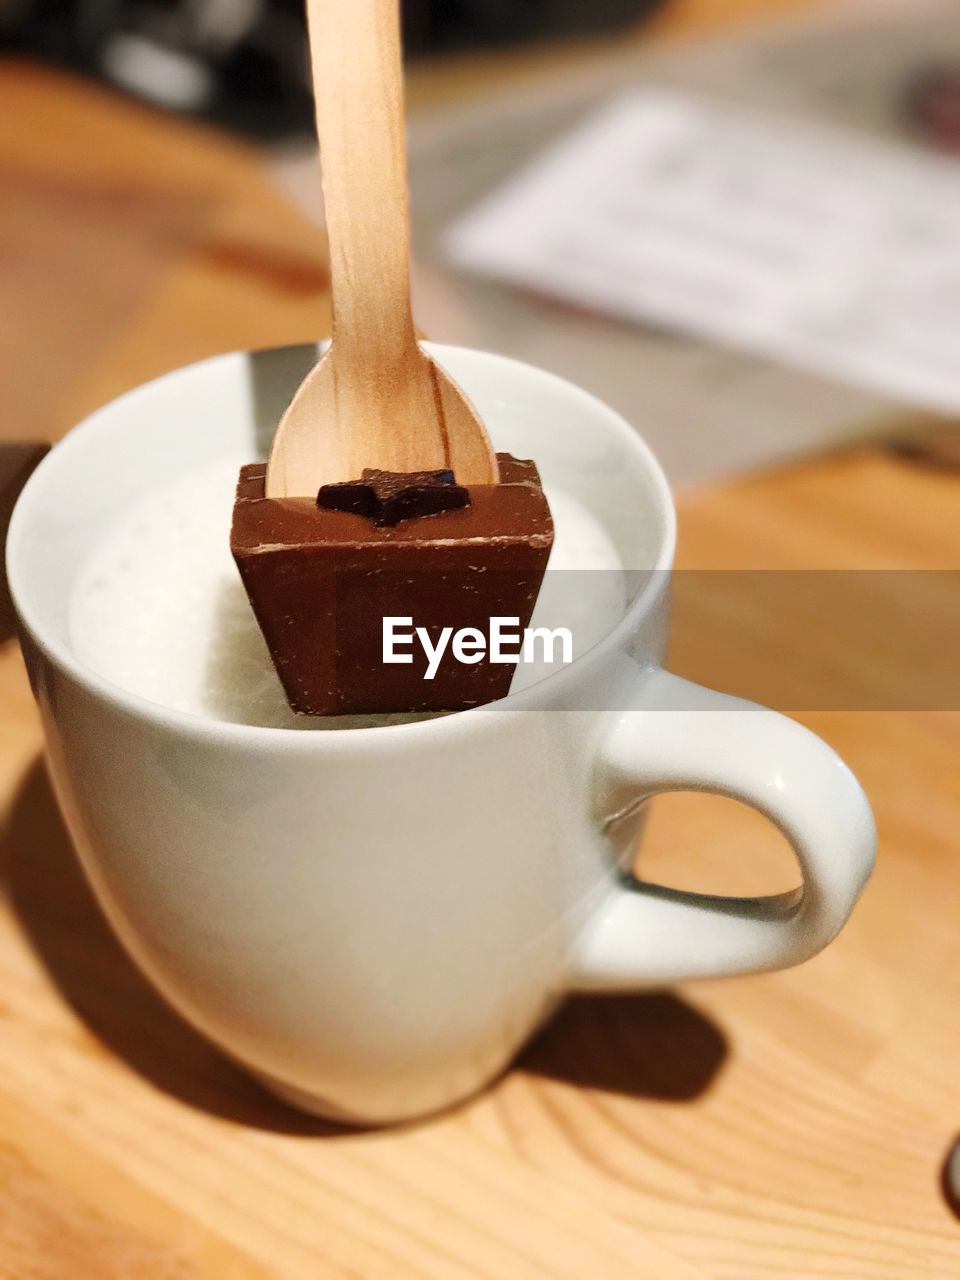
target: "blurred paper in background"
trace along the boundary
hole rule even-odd
[[[955,215],[960,165],[929,150],[913,114],[916,85],[934,69],[960,64],[960,8],[951,0],[833,6],[826,16],[698,45],[604,56],[584,70],[413,122],[411,161],[419,320],[434,337],[505,352],[557,371],[614,404],[646,435],[676,484],[691,485],[865,437],[898,434],[954,402],[950,327],[960,323],[960,302],[946,284],[957,273]],[[694,199],[688,226],[653,229],[645,205],[657,165],[625,175],[617,166],[620,145],[642,150],[657,102],[686,117],[687,133],[700,131],[697,183],[703,188],[706,161],[714,201],[753,150],[745,182],[761,193],[758,138],[778,162],[781,182],[802,157],[805,195],[817,218],[789,209],[776,251],[793,235],[787,259],[744,270],[742,255],[725,255],[728,312],[707,317],[705,305],[685,315],[677,288],[653,306],[657,271],[717,262],[718,223]],[[458,259],[466,260],[468,231],[475,251],[485,203],[505,183],[542,187],[536,170],[551,147],[577,148],[576,135],[593,116],[606,138],[644,103],[608,156],[566,154],[566,188],[583,213],[576,241],[595,261],[601,248],[608,285],[603,298],[574,283],[575,263],[543,259],[536,223],[542,216],[544,239],[570,208],[526,209],[523,228],[513,217],[500,231],[496,274],[519,278],[541,256],[524,289],[463,270],[449,255],[451,227]],[[624,184],[637,204],[637,226],[618,231],[618,261],[604,224],[595,220],[610,185]],[[788,350],[782,336],[791,288],[807,290],[811,334]],[[866,345],[867,325],[880,322],[862,289],[876,289],[876,256],[883,261],[888,323],[881,345]],[[911,298],[931,344],[900,330],[896,309]],[[628,242],[644,264],[626,287]],[[945,236],[934,263],[925,239]],[[829,145],[818,142],[825,126],[839,139]],[[818,278],[805,279],[810,262],[818,263]],[[664,255],[664,230],[672,240],[671,255]],[[716,166],[721,151],[732,170]]]
[[[935,410],[960,414],[960,164],[803,126],[673,91],[645,90],[621,97],[454,225],[445,242],[454,264],[584,308],[709,338]]]

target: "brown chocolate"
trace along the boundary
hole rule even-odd
[[[389,665],[383,661],[383,618],[411,618],[407,631],[422,626],[434,646],[443,629],[475,628],[488,638],[491,617],[516,618],[519,632],[529,624],[552,545],[554,527],[534,463],[498,453],[500,484],[468,488],[469,506],[382,526],[354,510],[326,510],[309,498],[266,499],[264,464],[242,467],[234,510],[230,546],[292,709],[311,715],[461,710],[506,696],[514,673],[514,663],[458,661],[448,645],[432,679],[424,679],[429,663],[421,643],[397,648],[413,660]]]
[[[446,510],[455,510],[469,505],[469,491],[456,483],[451,470],[407,472],[393,472],[375,469],[364,469],[360,480],[327,484],[318,491],[317,504],[322,509],[353,512],[371,518],[375,524],[390,526],[404,520],[433,515]]]

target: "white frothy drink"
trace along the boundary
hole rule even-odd
[[[100,675],[128,691],[172,709],[211,719],[259,726],[308,729],[341,729],[405,722],[425,715],[298,717],[289,708],[228,548],[235,480],[242,459],[224,459],[190,473],[135,508],[109,530],[79,578],[70,609],[71,642],[78,657]],[[571,629],[576,657],[601,639],[623,615],[626,587],[617,550],[596,517],[568,495],[554,490],[547,492],[555,524],[555,542],[531,626]],[[520,666],[513,685],[514,691],[557,669]],[[572,578],[555,570],[591,570]]]

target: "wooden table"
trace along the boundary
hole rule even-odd
[[[823,956],[792,972],[647,996],[573,1001],[511,1072],[481,1099],[434,1122],[395,1133],[338,1133],[276,1104],[168,1012],[114,943],[82,881],[39,763],[40,730],[14,642],[0,646],[0,874],[0,1275],[5,1280],[230,1280],[235,1277],[485,1280],[746,1280],[826,1277],[899,1280],[960,1275],[960,1231],[939,1190],[941,1161],[960,1119],[960,788],[956,788],[960,717],[946,712],[825,712],[803,717],[849,760],[875,802],[881,837],[880,867],[848,930]],[[55,435],[89,407],[157,372],[215,351],[313,338],[326,327],[326,262],[313,230],[280,202],[245,148],[158,119],[66,79],[5,65],[0,76],[0,331],[6,441]],[[960,565],[957,479],[864,449],[744,481],[681,503],[681,565],[703,567],[939,568]],[[658,804],[642,863],[647,876],[714,891],[763,892],[793,878],[786,850],[757,816],[716,798],[676,797]],[[677,22],[719,15],[725,6],[688,0],[674,11]],[[782,661],[801,655],[809,636],[790,635]],[[687,637],[680,666],[696,668],[698,640]],[[859,655],[844,650],[835,661],[852,672]]]

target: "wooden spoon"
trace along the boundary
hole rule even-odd
[[[315,496],[321,484],[358,478],[365,467],[394,471],[452,469],[459,484],[492,484],[498,481],[497,463],[487,433],[467,397],[417,344],[410,303],[408,194],[398,0],[307,0],[309,35],[330,253],[334,323],[332,346],[300,386],[279,424],[267,472],[266,496]]]

